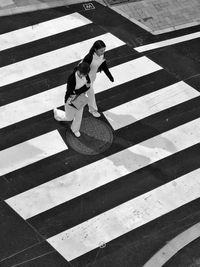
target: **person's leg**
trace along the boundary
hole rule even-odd
[[[88,101],[89,112],[94,116],[96,117],[100,117],[100,113],[97,112],[98,110],[97,106],[96,101],[95,95],[93,87],[93,83],[92,82],[90,89],[87,91]]]
[[[74,118],[77,110],[73,107],[70,105],[66,103],[65,106],[65,117],[67,121],[72,121]]]
[[[88,99],[88,103],[89,111],[91,112],[96,111],[98,110],[95,97],[93,86],[93,84],[91,84],[91,86],[89,90],[87,91]]]
[[[79,137],[80,135],[79,131],[80,129],[82,119],[83,109],[78,110],[75,108],[71,106],[66,103],[65,106],[65,111],[60,110],[56,109],[54,109],[54,118],[58,121],[72,121],[71,128],[72,132],[74,133],[76,137]]]
[[[79,132],[81,124],[83,112],[83,108],[79,109],[81,110],[76,110],[75,115],[74,113],[74,117],[71,127],[72,132],[76,135],[75,136],[79,137],[80,136],[80,132]]]
[[[80,135],[81,135],[79,131],[80,129],[82,119],[83,109],[83,108],[79,110],[78,110],[75,108],[67,104],[65,104],[65,115],[68,121],[72,121],[71,127],[71,131],[73,132],[76,137],[80,137]]]

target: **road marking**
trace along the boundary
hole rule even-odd
[[[51,110],[56,107],[62,106],[64,102],[64,97],[66,89],[66,84],[57,87],[35,95],[22,99],[0,107],[0,128],[6,127],[13,124]],[[141,57],[140,59],[132,60],[128,62],[118,65],[110,69],[113,74],[115,78],[115,82],[111,83],[108,78],[104,75],[98,73],[97,81],[95,81],[95,91],[96,93],[104,91],[113,87],[124,83],[156,71],[161,69],[161,67],[152,61],[145,57]]]
[[[143,52],[155,49],[161,48],[167,46],[173,45],[179,43],[184,42],[195,39],[200,37],[200,32],[197,32],[193,33],[179,37],[173,38],[163,41],[153,43],[141,46],[135,48],[133,49],[139,52]]]
[[[58,234],[46,240],[65,258],[70,261],[96,248],[98,248],[100,243],[107,243],[139,227],[192,201],[199,198],[200,186],[199,178],[200,174],[200,169],[196,170],[157,188],[135,198],[88,220],[72,228]]]
[[[200,237],[200,223],[198,223],[181,233],[171,240],[167,242],[167,244],[163,247],[148,260],[143,266],[144,267],[161,267],[177,253],[186,246],[192,242],[196,239]]]
[[[55,131],[50,132],[34,138],[24,142],[11,147],[1,151],[0,154],[0,175],[4,175],[7,173],[11,172],[48,157],[67,149],[67,146],[64,142],[59,133],[55,129]]]
[[[162,69],[163,68],[151,60],[144,56],[139,58],[138,58],[125,63],[118,65],[115,67],[110,69],[112,74],[114,78],[114,82],[111,84],[108,78],[103,78],[103,75],[102,75],[98,73],[97,77],[94,84],[95,92],[96,94],[105,90],[105,88],[108,89],[121,84],[141,77],[157,71]]]
[[[0,51],[10,48],[25,44],[31,42],[47,37],[73,29],[79,27],[92,23],[90,20],[75,12],[75,13],[57,18],[53,19],[40,23],[23,28],[13,31],[6,33],[0,35],[0,41],[1,45],[0,47]]]
[[[166,109],[191,99],[199,96],[200,94],[199,92],[184,82],[182,81],[177,83],[176,83],[169,86],[146,95],[116,107],[104,112],[105,116],[114,130],[124,127],[137,121],[149,116]]]
[[[88,52],[91,47],[95,41],[100,39],[104,41],[106,45],[107,50],[113,49],[121,46],[125,44],[125,43],[116,37],[109,33],[107,33],[102,35],[91,38],[81,42],[77,43],[49,52],[30,58],[0,68],[0,74],[1,78],[0,82],[0,86],[4,86],[42,73],[77,61],[84,57]]]
[[[33,188],[6,200],[7,203],[21,216],[25,219],[27,219],[34,216],[81,195],[117,179],[121,177],[167,157],[196,144],[200,142],[200,118],[168,131],[114,154],[83,167],[59,177],[53,180]]]

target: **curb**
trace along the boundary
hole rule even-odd
[[[163,33],[171,32],[177,30],[184,29],[186,28],[195,26],[200,25],[200,21],[196,20],[195,20],[191,22],[175,26],[172,26],[164,29],[158,30],[154,30],[150,28],[141,22],[126,14],[124,11],[120,10],[116,7],[109,6],[109,8],[110,8],[116,12],[120,14],[140,27],[154,35],[165,34]]]
[[[110,8],[111,9],[120,14],[137,25],[142,28],[151,33],[154,34],[154,33],[151,28],[148,27],[142,23],[135,19],[131,17],[121,10],[120,10],[116,7],[109,6]]]

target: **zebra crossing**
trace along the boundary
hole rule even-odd
[[[134,49],[129,47],[124,41],[113,34],[101,29],[92,21],[78,12],[62,15],[34,24],[0,34],[0,54],[4,59],[0,69],[1,100],[0,105],[0,175],[10,181],[9,187],[5,192],[4,201],[45,238],[48,243],[69,262],[73,263],[95,251],[103,244],[108,244],[155,220],[197,200],[200,194],[199,163],[185,168],[184,163],[190,155],[190,149],[198,150],[200,139],[200,118],[194,111],[199,105],[199,91],[188,83],[175,77],[143,53],[152,49],[200,38],[198,33],[163,43],[148,44]],[[113,130],[114,138],[113,145],[106,153],[91,157],[79,154],[69,147],[62,135],[66,130],[64,126],[54,121],[52,109],[56,107],[62,108],[67,74],[89,50],[94,41],[99,39],[105,42],[111,72],[115,80],[112,84],[103,73],[98,73],[95,83],[95,90],[99,107],[104,118]],[[169,160],[183,170],[179,173],[162,173],[163,162],[169,167]],[[151,181],[148,176],[155,163],[160,171]],[[7,50],[14,56],[14,63],[4,57]],[[149,186],[137,190],[141,180]],[[85,202],[85,207],[80,210],[80,204],[91,197],[89,204]],[[57,46],[51,47],[51,38],[57,39]],[[21,57],[17,54],[20,49],[26,53]],[[30,47],[37,50],[32,54]],[[179,159],[183,153],[183,162]],[[123,195],[126,186],[127,194]],[[92,27],[98,31],[91,31]],[[84,38],[81,34],[84,29]],[[40,48],[46,43],[45,48]]]

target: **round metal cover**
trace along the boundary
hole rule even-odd
[[[67,131],[66,134],[66,140],[70,147],[81,154],[94,155],[101,153],[108,149],[111,145],[113,140],[113,133],[111,127],[100,119],[96,119],[92,117],[86,117],[88,118],[83,118],[80,131],[81,135],[79,138],[75,137],[73,133],[71,131]]]

